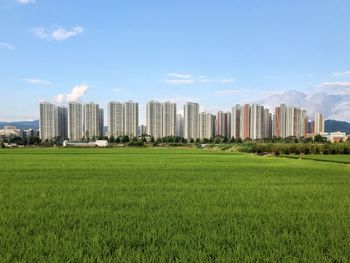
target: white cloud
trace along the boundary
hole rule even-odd
[[[285,105],[300,107],[307,110],[308,116],[312,119],[315,112],[319,112],[323,113],[326,119],[333,119],[346,121],[350,121],[350,94],[346,95],[334,94],[328,94],[324,92],[313,94],[308,94],[294,90],[291,90],[286,92],[274,94],[267,97],[256,102],[263,105],[268,108],[274,113],[274,108],[280,104],[287,104]]]
[[[32,78],[28,79],[24,79],[24,81],[30,84],[35,85],[49,85],[53,84],[49,81],[39,79],[35,78]]]
[[[324,82],[318,86],[319,89],[324,90],[331,90],[336,94],[350,94],[350,82]]]
[[[174,78],[184,79],[188,79],[192,78],[192,75],[188,74],[173,73],[169,73],[168,72],[167,77]]]
[[[193,79],[168,79],[163,81],[165,82],[165,83],[169,85],[189,85],[194,83],[196,81]]]
[[[232,78],[210,78],[204,75],[194,76],[190,74],[170,73],[167,74],[167,79],[163,80],[166,84],[171,85],[188,85],[196,83],[216,83],[227,84],[234,83],[236,79]]]
[[[350,88],[350,82],[323,82],[323,83],[319,85],[319,87],[324,88],[329,88],[329,89],[342,87],[345,88],[343,87],[347,88]]]
[[[220,82],[223,83],[234,83],[235,81],[236,80],[232,78],[230,79],[221,79]]]
[[[116,88],[112,90],[116,92],[119,93],[123,92],[123,89]]]
[[[215,92],[216,95],[219,96],[230,96],[240,93],[240,91],[239,90],[229,89],[227,90],[220,90]]]
[[[31,30],[39,38],[47,40],[52,41],[52,40],[61,42],[71,37],[76,36],[82,33],[83,33],[84,29],[83,27],[78,26],[71,29],[72,30],[67,30],[62,27],[60,27],[53,29],[47,29],[43,27],[37,27]]]
[[[7,43],[1,42],[0,43],[0,48],[4,48],[13,50],[16,48],[12,45]]]
[[[36,2],[36,0],[17,0],[18,3],[25,4],[29,4],[30,3],[35,4]]]
[[[73,88],[70,93],[66,94],[58,94],[54,99],[55,102],[60,104],[63,103],[71,102],[75,102],[79,101],[82,96],[86,93],[89,88],[89,86],[87,85],[78,85]]]
[[[345,71],[341,72],[335,72],[334,71],[333,76],[340,77],[349,77],[350,75],[350,71]]]

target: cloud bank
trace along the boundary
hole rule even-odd
[[[310,119],[313,119],[314,112],[319,112],[323,113],[326,119],[333,119],[345,121],[350,121],[350,94],[328,94],[325,92],[321,92],[309,95],[305,93],[295,90],[291,90],[286,92],[269,96],[256,102],[263,105],[268,108],[273,112],[275,107],[282,103],[288,105],[293,106],[300,107],[307,110],[307,113]]]

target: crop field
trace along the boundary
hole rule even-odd
[[[334,162],[339,163],[350,164],[350,155],[324,155],[326,154],[320,155],[321,154],[317,154],[313,155],[296,155],[282,156],[285,157],[300,159],[303,159],[320,161],[329,162]]]
[[[0,262],[219,262],[350,262],[350,166],[347,164],[275,157],[260,157],[248,154],[240,154],[202,150],[178,149],[50,149],[0,149]]]

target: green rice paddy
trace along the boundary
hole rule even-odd
[[[259,157],[255,155],[184,149],[127,149],[0,149],[0,262],[211,262],[350,262],[350,164],[274,157]]]

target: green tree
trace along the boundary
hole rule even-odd
[[[130,141],[129,137],[125,135],[125,136],[122,137],[121,141],[122,143],[126,143]]]

